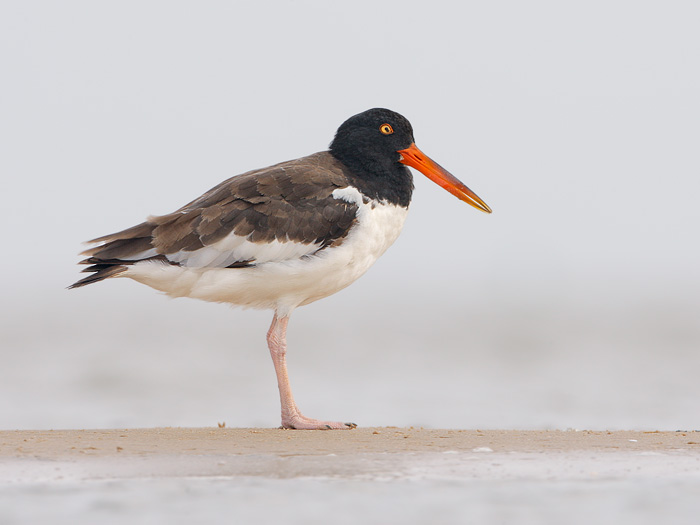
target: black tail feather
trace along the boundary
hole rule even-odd
[[[82,252],[87,258],[78,263],[89,266],[81,271],[93,274],[73,283],[68,289],[80,287],[112,277],[124,272],[131,265],[141,260],[162,259],[168,261],[161,255],[143,258],[144,252],[152,251],[152,235],[155,225],[147,221],[134,227],[89,241],[91,243],[103,243]]]
[[[112,277],[127,270],[127,266],[123,265],[103,264],[97,264],[82,271],[94,272],[93,274],[82,279],[74,283],[67,288],[70,289],[81,287],[90,284],[101,281],[110,277]]]

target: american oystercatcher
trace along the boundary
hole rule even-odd
[[[337,292],[362,276],[399,236],[411,201],[413,183],[410,165],[463,201],[486,213],[492,211],[479,197],[415,146],[411,123],[406,118],[388,109],[374,108],[351,117],[340,126],[328,150],[239,175],[226,180],[171,214],[151,217],[134,227],[88,241],[97,245],[81,253],[91,275],[72,284],[72,289],[113,277],[128,277],[174,297],[188,297],[240,306],[275,310],[267,341],[276,372],[281,402],[281,419],[283,428],[306,429],[344,429],[356,427],[351,423],[321,421],[303,416],[294,401],[286,368],[286,330],[292,310]]]

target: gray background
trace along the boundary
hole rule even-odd
[[[416,173],[415,199],[402,237],[366,276],[342,293],[294,312],[290,327],[290,373],[298,403],[309,416],[357,421],[360,425],[414,425],[474,428],[700,428],[699,227],[700,61],[699,10],[693,2],[401,2],[4,2],[0,8],[0,162],[3,209],[0,399],[0,429],[180,425],[279,425],[277,392],[264,338],[271,314],[183,300],[172,301],[139,284],[121,279],[70,292],[63,289],[79,277],[75,264],[81,241],[136,224],[149,214],[168,213],[231,175],[325,149],[338,125],[351,115],[377,105],[392,108],[412,120],[418,145],[480,195],[495,210],[491,217],[473,210]]]

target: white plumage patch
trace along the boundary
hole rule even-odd
[[[258,264],[270,262],[277,262],[296,259],[315,252],[319,249],[320,244],[305,244],[291,241],[281,242],[275,240],[264,243],[254,243],[249,241],[244,237],[232,233],[217,242],[194,251],[181,251],[165,256],[171,261],[186,267],[196,268],[213,267],[225,268],[237,262],[251,260]]]
[[[318,245],[287,242],[253,243],[239,236],[231,235],[209,246],[193,252],[180,252],[167,257],[183,266],[168,265],[158,261],[142,261],[131,266],[121,276],[129,277],[175,297],[185,296],[215,302],[223,302],[245,307],[276,309],[281,316],[297,307],[328,296],[346,287],[366,272],[371,266],[399,236],[407,214],[408,208],[366,199],[356,188],[347,187],[333,191],[333,197],[358,205],[357,220],[342,243],[320,250]],[[232,262],[255,259],[255,266],[243,268],[225,268]]]

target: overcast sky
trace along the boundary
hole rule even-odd
[[[367,290],[378,288],[384,280],[429,291],[447,281],[457,290],[485,296],[506,295],[525,298],[565,292],[581,300],[597,300],[601,293],[620,299],[643,290],[649,296],[698,296],[699,284],[700,164],[700,36],[696,26],[700,11],[693,2],[504,2],[494,3],[402,2],[213,2],[201,3],[163,2],[4,2],[0,25],[2,78],[0,156],[6,223],[2,277],[7,296],[54,292],[74,280],[76,255],[82,241],[138,223],[147,215],[170,212],[230,175],[325,149],[338,125],[348,116],[377,105],[392,108],[412,120],[418,145],[477,192],[495,210],[491,217],[474,211],[416,173],[417,192],[403,236],[368,276]]]
[[[154,394],[149,381],[180,377],[193,361],[182,338],[207,338],[213,355],[223,356],[233,332],[238,346],[257,347],[262,369],[269,372],[263,337],[269,313],[237,312],[188,300],[168,303],[147,287],[120,280],[69,292],[64,288],[77,279],[80,242],[134,225],[150,214],[169,213],[231,175],[326,149],[340,123],[353,114],[378,105],[398,111],[412,121],[418,146],[468,185],[493,208],[493,215],[481,214],[418,174],[411,211],[402,236],[369,273],[342,293],[300,310],[290,328],[301,343],[322,345],[327,339],[317,319],[334,319],[332,326],[374,330],[385,349],[416,340],[415,356],[437,342],[431,333],[419,341],[412,331],[443,327],[444,354],[435,357],[435,378],[440,378],[456,356],[497,355],[502,345],[514,367],[510,386],[523,395],[521,365],[531,360],[533,386],[553,385],[544,397],[558,400],[573,379],[596,390],[573,360],[567,377],[554,367],[549,379],[538,376],[552,355],[532,360],[553,328],[564,337],[585,338],[592,330],[581,315],[578,332],[562,320],[576,311],[611,311],[611,332],[595,328],[596,337],[633,357],[643,341],[661,361],[669,343],[697,349],[700,308],[700,153],[700,8],[696,2],[589,1],[585,2],[381,2],[349,2],[128,2],[3,2],[0,8],[0,166],[4,219],[1,283],[6,399],[14,389],[26,397],[26,405],[6,405],[10,426],[116,424],[114,419],[48,419],[48,412],[73,410],[97,391],[115,403],[142,372],[145,399]],[[141,410],[124,407],[124,424],[173,424],[166,399],[151,411],[164,419],[130,419]],[[696,375],[677,376],[685,354],[669,368],[668,381],[650,392],[670,392],[669,384],[694,389]],[[331,362],[308,366],[307,398],[323,402],[316,381]],[[616,397],[630,362],[622,359],[608,381]],[[455,424],[451,419],[430,420],[438,402],[426,404],[422,416],[398,421]],[[99,366],[123,385],[119,395],[105,391]],[[275,415],[275,394],[270,376],[260,386],[273,408],[254,412]],[[462,385],[461,376],[486,369],[465,361],[455,371],[454,385]],[[638,374],[629,392],[630,403],[648,390]],[[222,365],[248,375],[243,353]],[[506,312],[485,329],[478,311]],[[498,361],[484,385],[500,381],[504,363]],[[136,358],[146,346],[155,352],[152,367]],[[543,306],[558,313],[533,320],[527,313]],[[390,383],[401,408],[407,383]],[[453,386],[452,401],[460,394],[467,408],[473,393]],[[178,361],[185,369],[161,374],[161,367]],[[638,369],[651,375],[660,361],[647,361]],[[355,357],[357,367],[377,358],[372,353]],[[577,346],[561,339],[553,347],[570,351]],[[211,363],[198,386],[222,382],[210,380]],[[347,343],[357,349],[363,334],[349,336]],[[93,415],[105,413],[103,404],[84,409]],[[497,400],[483,412],[498,418]],[[530,417],[522,406],[514,406],[513,416]],[[521,424],[518,419],[499,418],[494,424]],[[590,346],[585,340],[580,346],[582,364]],[[457,341],[463,325],[473,338]],[[642,329],[662,325],[651,339]],[[208,404],[183,392],[199,409]],[[368,389],[368,408],[380,396]],[[117,349],[128,347],[135,353],[127,359]],[[56,396],[77,384],[69,399]],[[394,357],[379,372],[386,379]],[[387,423],[384,413],[369,422]],[[181,417],[189,425],[196,410]],[[427,366],[419,360],[414,378]],[[692,399],[681,388],[677,399]],[[524,349],[523,361],[512,361]]]

